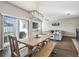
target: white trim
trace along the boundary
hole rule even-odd
[[[3,50],[4,48],[4,27],[2,28],[3,32],[2,30],[3,34]],[[4,16],[2,14],[3,19],[2,17],[2,26],[4,26],[4,21],[3,23]]]
[[[16,19],[20,19],[29,21],[30,19],[31,18],[20,17],[8,14],[4,13],[0,13],[4,16],[10,16],[16,18]]]
[[[0,31],[1,35],[1,40],[2,38],[1,43],[2,41],[1,45],[2,43],[1,47],[2,46],[0,49],[0,50],[4,49],[3,45],[4,41],[3,32],[3,22],[2,18],[3,20],[3,16],[0,12],[1,19],[1,23],[0,21],[1,25],[0,23],[1,27],[1,33]]]

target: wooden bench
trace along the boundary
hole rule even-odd
[[[78,58],[79,56],[79,44],[77,40],[76,39],[72,39],[72,43],[73,42],[76,49],[78,53]]]
[[[33,55],[32,57],[49,57],[50,55],[53,51],[56,45],[56,42],[50,41],[45,45],[45,46],[41,48],[41,50],[34,54]]]

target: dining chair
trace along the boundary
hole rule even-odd
[[[26,54],[27,52],[28,47],[26,47],[28,46],[20,43],[21,44],[21,48],[18,43],[17,38],[9,35],[8,37],[9,37],[10,46],[11,52],[11,56],[14,57],[22,57],[29,56],[29,54]],[[26,53],[24,53],[25,51]],[[23,45],[23,46],[22,47],[22,45]],[[22,51],[22,49],[23,49],[23,50]]]

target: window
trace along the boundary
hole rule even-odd
[[[4,35],[4,47],[8,46],[9,44],[8,35],[14,36],[18,39],[28,39],[28,21],[26,20],[21,19],[13,17],[8,16],[4,16],[4,21],[3,22],[4,26],[3,24],[4,29],[3,27],[4,31],[3,29]]]

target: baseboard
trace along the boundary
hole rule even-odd
[[[66,37],[77,38],[75,36],[64,36],[62,37]]]
[[[75,37],[76,37],[75,33],[74,35],[64,34],[63,34],[63,36]]]

